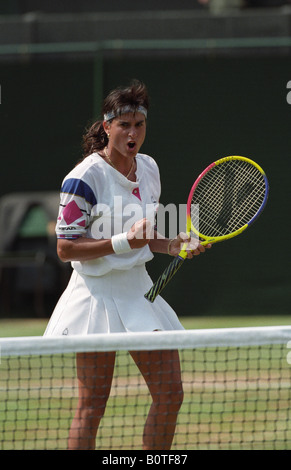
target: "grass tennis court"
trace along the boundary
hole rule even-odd
[[[249,316],[228,316],[224,317],[220,316],[200,317],[182,317],[180,319],[185,329],[216,328],[229,328],[236,327],[259,326],[287,325],[291,324],[291,316],[261,316],[251,315]],[[49,319],[0,319],[0,337],[27,336],[41,336],[45,329]]]
[[[275,348],[270,356],[268,349],[252,348],[210,350],[182,350],[183,378],[185,398],[180,412],[173,449],[242,449],[261,449],[263,440],[264,448],[274,448],[272,440],[276,437],[276,449],[291,449],[291,421],[289,417],[291,404],[290,385],[290,367],[287,363],[285,347]],[[66,448],[68,431],[77,400],[74,353],[52,358],[48,356],[27,358],[2,358],[0,397],[1,434],[5,437],[1,449],[41,449]],[[101,450],[116,449],[140,449],[144,422],[151,400],[146,386],[135,365],[126,352],[120,351],[117,357],[112,391],[97,438],[97,448]],[[287,317],[245,317],[217,318],[184,318],[182,322],[186,328],[218,328],[290,324]],[[47,320],[0,320],[1,336],[30,336],[42,334]],[[9,390],[7,398],[6,383]]]

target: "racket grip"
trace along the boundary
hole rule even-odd
[[[156,298],[176,273],[182,265],[184,261],[184,258],[177,256],[169,265],[156,281],[151,288],[144,296],[144,297],[152,303],[153,303]]]

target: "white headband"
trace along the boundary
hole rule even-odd
[[[134,107],[129,105],[118,109],[116,112],[112,111],[104,115],[104,121],[109,121],[120,115],[132,112],[133,113],[138,112],[142,113],[146,118],[147,116],[147,109],[142,106]]]

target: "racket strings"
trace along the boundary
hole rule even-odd
[[[226,192],[224,187],[221,183],[221,179],[217,179],[217,184],[222,189],[218,195],[214,200],[207,198],[205,208],[202,207],[202,218],[200,214],[200,222],[204,221],[204,226],[200,226],[200,231],[208,233],[204,231],[209,227],[220,235],[224,235],[238,229],[250,220],[260,207],[261,201],[257,201],[258,191],[253,192],[254,186],[248,182],[243,184],[241,178],[239,186],[236,181],[235,175],[233,175],[232,189],[228,187]],[[249,194],[242,190],[244,187],[248,189]],[[236,204],[237,199],[239,199],[240,203]],[[204,212],[206,216],[203,218]]]
[[[208,237],[224,236],[237,230],[249,222],[256,214],[259,210],[263,202],[266,189],[265,180],[263,174],[253,165],[247,162],[239,160],[233,160],[214,167],[208,172],[204,176],[199,182],[193,195],[191,207],[191,218],[193,227],[200,233]],[[199,208],[199,218],[198,215],[198,206]]]
[[[223,208],[221,203],[217,205],[217,200],[216,203],[217,209],[213,203],[210,211],[208,206],[202,203],[202,207],[200,206],[199,228],[201,233],[209,234],[212,236],[222,236],[232,232],[249,222],[259,209],[261,205],[257,200],[257,196],[255,195],[252,197],[248,197],[238,210],[234,211],[231,205]],[[208,230],[212,230],[211,234]],[[218,211],[220,207],[220,213]]]

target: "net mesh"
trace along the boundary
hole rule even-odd
[[[80,397],[77,376],[76,353],[99,351],[105,356],[117,351],[112,384],[104,415],[101,420],[95,444],[95,449],[141,450],[143,445],[145,424],[153,400],[148,388],[148,378],[143,376],[128,351],[135,351],[135,359],[146,351],[156,350],[167,351],[171,348],[179,351],[184,396],[181,402],[171,450],[218,449],[291,449],[291,366],[288,360],[288,342],[291,337],[291,327],[265,328],[202,330],[179,332],[159,332],[139,334],[93,335],[89,337],[31,338],[1,339],[0,434],[0,450],[21,449],[67,449],[70,430]],[[163,395],[163,407],[158,410],[163,420],[171,422],[174,384],[167,384],[164,392],[166,366],[159,359],[159,355],[150,356],[148,371],[159,371],[154,376],[155,384]],[[156,423],[151,428],[151,438],[164,449],[161,436],[165,430]],[[101,369],[92,369],[91,375],[97,374],[99,379],[103,377]],[[164,397],[169,392],[168,403]],[[152,357],[156,357],[156,363],[152,363]],[[80,378],[80,366],[78,372]]]

